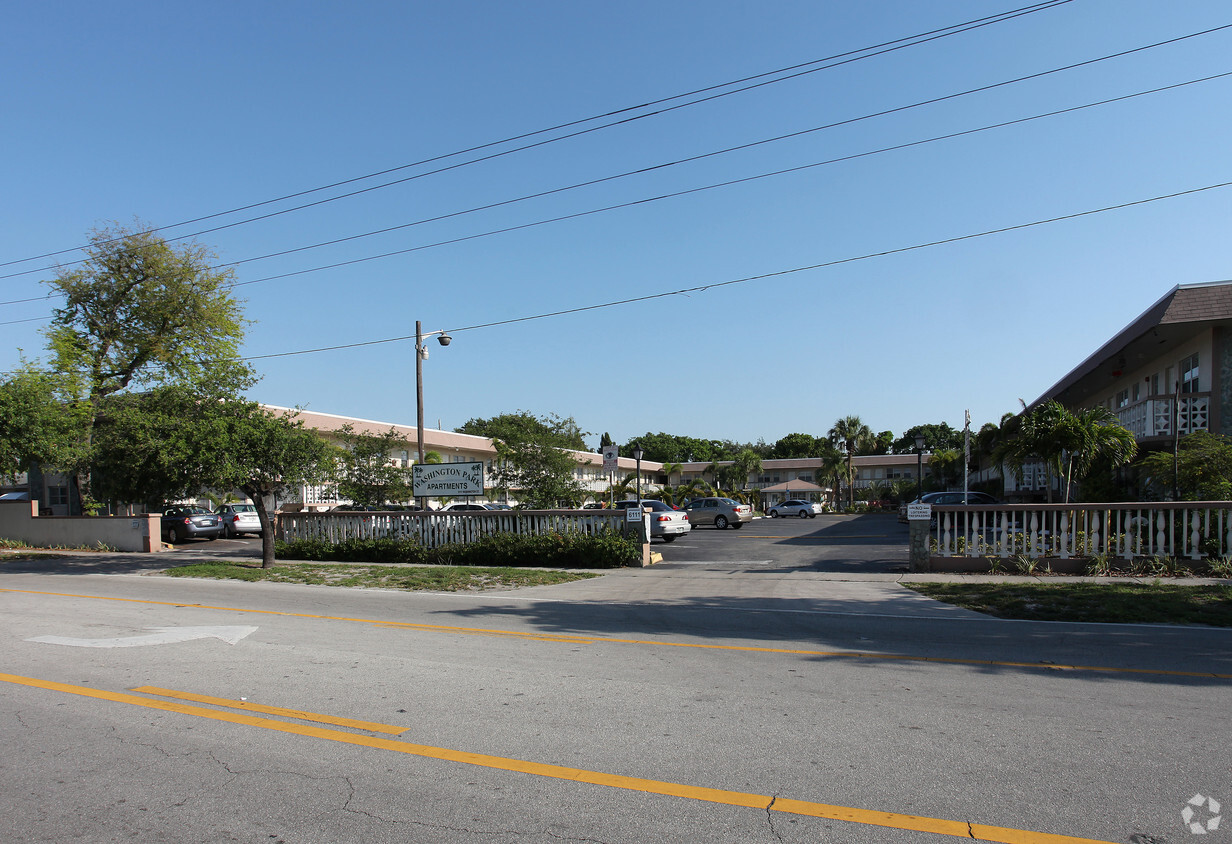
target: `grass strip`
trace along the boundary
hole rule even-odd
[[[928,597],[968,609],[1007,619],[1110,623],[1136,623],[1202,625],[1232,627],[1232,585],[1174,585],[1151,581],[1127,583],[1075,583],[1053,584],[1013,583],[998,584],[930,583],[904,584]]]
[[[378,588],[411,591],[485,591],[564,583],[599,576],[595,573],[500,567],[415,566],[299,563],[279,565],[266,569],[256,563],[223,561],[198,563],[169,569],[164,573],[168,576],[275,582],[363,588]]]

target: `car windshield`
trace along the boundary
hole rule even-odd
[[[255,505],[251,504],[235,504],[230,506],[236,512],[250,512],[255,513],[256,511]]]
[[[192,506],[183,508],[184,512],[194,515],[213,515],[210,511],[201,506]]]
[[[725,504],[730,505],[738,505],[738,502],[732,499],[728,498],[720,498],[719,501]]]

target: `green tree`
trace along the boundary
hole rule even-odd
[[[776,441],[771,450],[771,457],[775,459],[794,459],[818,457],[822,454],[824,441],[812,435],[804,433],[792,433]]]
[[[47,334],[53,369],[64,378],[64,395],[80,424],[75,438],[74,465],[61,467],[71,471],[83,507],[92,510],[91,469],[93,434],[107,397],[128,390],[170,383],[230,383],[242,390],[254,381],[248,367],[235,362],[244,324],[238,305],[229,293],[232,271],[214,269],[217,259],[203,247],[191,242],[173,246],[138,224],[135,228],[116,227],[94,230],[84,259],[76,269],[62,268],[48,284],[64,301],[54,312]]]
[[[1105,407],[1094,407],[1077,411],[1068,425],[1068,436],[1065,445],[1066,466],[1064,504],[1069,502],[1073,479],[1086,479],[1096,466],[1115,468],[1129,463],[1137,455],[1137,444],[1134,435],[1122,425],[1114,414]]]
[[[28,470],[34,462],[57,467],[77,463],[73,451],[80,420],[74,417],[74,408],[64,404],[56,376],[26,365],[0,381],[0,479],[12,479]]]
[[[357,433],[348,422],[337,433],[343,447],[338,466],[338,489],[340,494],[357,504],[377,506],[393,502],[404,502],[412,497],[410,470],[391,458],[391,454],[398,448],[409,447],[409,442],[392,428],[379,435]]]
[[[746,489],[750,475],[760,473],[762,469],[762,460],[758,453],[750,448],[746,448],[736,455],[732,465],[733,479],[738,482],[741,489]]]
[[[924,435],[925,451],[934,451],[945,448],[963,450],[963,432],[952,428],[948,423],[943,423],[918,425],[908,429],[903,435],[893,442],[890,451],[894,454],[914,454],[916,449],[915,437],[919,434]]]
[[[336,466],[337,451],[290,414],[274,414],[253,401],[218,396],[217,391],[199,392],[180,385],[163,385],[144,393],[112,396],[104,402],[94,447],[100,491],[118,499],[156,504],[208,490],[224,493],[238,488],[253,501],[261,521],[263,534],[262,557],[265,568],[274,564],[274,537],[270,509],[282,497],[304,485],[328,480]]]
[[[844,445],[846,452],[848,495],[849,506],[854,503],[854,475],[853,458],[856,453],[865,449],[874,438],[871,429],[857,416],[852,415],[838,419],[828,433],[828,438],[833,445]]]
[[[470,420],[462,426],[456,429],[457,433],[469,434],[507,442],[536,440],[552,443],[555,447],[583,451],[587,450],[584,439],[585,435],[572,417],[562,417],[552,414],[541,418],[527,411],[520,410],[514,413],[508,413],[487,419],[478,418]]]
[[[1174,484],[1183,500],[1224,501],[1232,500],[1232,438],[1200,430],[1181,438],[1177,447],[1175,472],[1172,451],[1159,451],[1148,454],[1138,462],[1139,472],[1153,498],[1160,499],[1171,496]]]
[[[576,461],[573,452],[585,451],[584,436],[573,419],[554,416],[538,417],[523,411],[487,419],[473,419],[457,431],[491,438],[498,455],[492,475],[495,488],[502,494],[515,493],[521,502],[535,509],[551,509],[560,503],[579,504],[585,491],[575,476]]]

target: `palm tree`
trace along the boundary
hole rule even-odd
[[[832,485],[835,490],[834,502],[836,506],[839,502],[839,492],[842,486],[842,482],[847,470],[844,457],[837,447],[828,441],[823,440],[824,445],[820,456],[821,464],[817,472],[818,483]]]
[[[1136,456],[1137,444],[1134,435],[1122,425],[1115,415],[1105,407],[1098,406],[1076,412],[1069,426],[1070,437],[1068,443],[1065,482],[1065,503],[1069,502],[1072,481],[1075,471],[1078,477],[1085,477],[1097,463],[1109,462],[1113,468],[1129,463]]]
[[[832,444],[836,445],[842,444],[846,449],[848,493],[850,506],[854,500],[853,494],[854,482],[853,458],[857,450],[867,447],[874,439],[873,433],[867,424],[862,421],[859,416],[850,415],[845,417],[838,419],[828,433],[828,438]]]
[[[732,465],[733,481],[738,480],[742,489],[747,488],[749,475],[761,473],[762,463],[760,456],[751,449],[746,449],[737,454]]]

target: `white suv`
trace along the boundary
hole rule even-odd
[[[801,518],[814,518],[822,512],[822,505],[816,502],[812,502],[796,499],[792,499],[772,506],[768,514],[773,518],[795,516]]]

